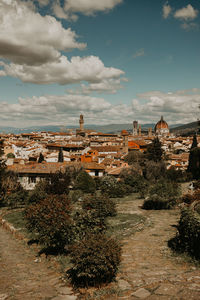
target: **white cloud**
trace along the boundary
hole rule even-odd
[[[5,75],[14,77],[19,79],[24,82],[39,84],[49,84],[56,83],[63,84],[78,83],[82,81],[87,81],[93,83],[99,83],[103,81],[118,78],[125,73],[121,70],[111,67],[109,68],[104,66],[103,62],[99,58],[94,56],[84,57],[72,57],[70,62],[65,56],[61,56],[58,61],[45,63],[45,64],[33,66],[27,65],[21,65],[12,63],[10,64],[5,63],[1,63],[4,69]]]
[[[46,6],[49,4],[49,0],[36,0],[34,1],[38,2],[41,7]]]
[[[124,87],[121,84],[122,81],[129,81],[125,78],[109,78],[111,79],[102,80],[101,82],[97,83],[81,84],[80,87],[73,89],[68,90],[66,91],[72,94],[79,94],[88,95],[92,93],[102,93],[115,94],[120,89]]]
[[[76,15],[68,16],[70,15],[66,13],[64,9],[61,5],[59,0],[58,0],[54,1],[54,2],[52,6],[52,9],[55,16],[60,19],[65,19],[73,21],[76,21],[78,17]]]
[[[59,18],[70,19],[68,20],[76,21],[78,17],[76,13],[80,13],[87,16],[94,15],[98,12],[106,12],[113,9],[116,6],[123,2],[123,0],[65,0],[65,3],[63,7],[61,6],[60,1],[61,0],[56,0],[53,5],[53,10],[55,15]]]
[[[189,31],[194,30],[198,30],[199,29],[199,25],[198,24],[193,22],[188,23],[184,22],[186,23],[181,24],[181,26],[184,30]]]
[[[24,64],[35,65],[58,60],[60,56],[60,51],[68,51],[76,48],[81,49],[85,48],[85,43],[79,43],[76,41],[77,35],[70,28],[66,29],[61,26],[63,25],[50,15],[42,16],[33,10],[28,3],[17,0],[1,0],[0,5],[0,58],[8,59],[17,64]]]
[[[142,57],[140,56],[145,56],[145,53],[143,48],[140,49],[134,53],[133,58]]]
[[[137,117],[147,122],[155,121],[159,119],[162,114],[169,123],[188,123],[196,120],[197,116],[198,106],[200,102],[200,93],[198,89],[193,89],[191,90],[186,90],[174,92],[166,93],[158,91],[153,91],[141,94],[138,95],[138,99],[134,99],[132,102],[134,112]],[[141,99],[145,100],[145,102],[141,103]]]
[[[187,5],[187,6],[180,9],[175,12],[174,17],[178,19],[181,19],[186,21],[191,20],[196,18],[198,14],[198,10],[194,9],[192,5],[190,4]]]
[[[10,104],[6,102],[0,102],[1,118],[0,125],[5,126],[13,126],[20,127],[39,125],[71,125],[78,124],[78,120],[80,112],[84,113],[86,124],[95,124],[132,123],[133,120],[137,120],[141,123],[154,123],[158,121],[163,114],[165,120],[170,124],[187,123],[197,120],[199,112],[198,108],[200,101],[200,89],[192,89],[190,90],[184,90],[166,93],[159,91],[152,91],[140,94],[134,99],[130,105],[123,103],[114,105],[110,103],[103,98],[80,95],[74,95],[68,94],[60,96],[54,95],[47,95],[39,97],[26,98],[19,98],[17,104]]]
[[[170,14],[172,10],[171,6],[167,3],[163,5],[163,18],[166,19],[167,19]]]
[[[19,98],[18,103],[16,104],[10,104],[6,102],[0,102],[0,109],[2,113],[2,116],[0,125],[5,126],[23,126],[21,127],[39,125],[59,125],[64,124],[69,125],[78,124],[78,120],[80,112],[84,114],[87,124],[98,124],[121,123],[132,122],[132,115],[131,106],[125,104],[113,105],[101,98],[79,95],[67,95],[60,96],[54,95],[49,95],[38,97],[26,98]]]

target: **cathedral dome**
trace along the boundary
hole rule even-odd
[[[160,121],[159,120],[155,126],[155,133],[161,135],[170,133],[169,132],[169,127],[166,121],[165,122],[162,115]]]

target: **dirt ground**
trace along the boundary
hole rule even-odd
[[[38,300],[42,299],[49,300],[47,299],[63,300],[61,299],[70,300],[75,300],[76,296],[72,294],[72,289],[65,286],[61,279],[61,274],[54,269],[49,262],[36,257],[36,252],[33,251],[21,241],[17,240],[8,232],[0,226],[0,300]]]

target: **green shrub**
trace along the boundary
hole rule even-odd
[[[72,203],[75,203],[82,200],[84,195],[83,191],[79,190],[71,190],[69,194],[69,197]]]
[[[106,196],[112,198],[122,197],[132,192],[132,188],[131,190],[130,186],[126,186],[123,182],[117,181],[114,177],[108,176],[103,176],[105,177],[101,178],[100,189],[101,193]]]
[[[96,211],[96,215],[100,217],[101,218],[105,218],[109,216],[115,216],[116,214],[116,205],[114,201],[109,198],[104,196],[99,196],[95,195],[93,196],[89,197],[84,197],[84,199],[82,203],[82,208],[85,210],[94,210]]]
[[[71,176],[70,172],[66,172],[58,171],[59,172],[49,174],[49,175],[45,182],[44,188],[46,193],[48,194],[61,195],[66,194],[66,196],[69,192],[69,187],[71,183]]]
[[[130,192],[138,192],[142,190],[146,184],[146,181],[142,175],[141,175],[133,169],[124,169],[120,174],[120,176],[121,182],[130,187],[132,187],[132,191]]]
[[[177,228],[178,231],[176,237],[169,241],[168,245],[175,250],[181,251],[182,252],[186,252],[196,259],[200,259],[200,215],[190,209],[184,209],[181,211],[181,215]]]
[[[165,163],[162,160],[160,161],[147,160],[144,165],[143,170],[143,174],[146,180],[153,182],[155,182],[161,179],[162,178],[166,177],[166,172],[167,172]]]
[[[150,186],[149,192],[149,196],[156,194],[162,197],[163,198],[170,200],[175,200],[179,197],[181,193],[180,186],[178,183],[175,183],[170,181],[164,180],[160,180],[151,187]]]
[[[176,203],[177,198],[180,194],[180,189],[179,185],[170,181],[162,180],[161,180],[149,188],[148,192],[148,196],[146,200],[144,201],[143,206],[144,209],[169,209],[173,207]]]
[[[14,153],[9,153],[5,156],[8,158],[15,158],[15,157]]]
[[[26,202],[27,196],[27,192],[24,190],[22,189],[19,191],[8,193],[6,193],[3,199],[3,202],[5,206],[9,206],[13,208],[15,208],[25,204]]]
[[[47,247],[51,247],[59,249],[64,249],[65,245],[69,244],[72,238],[71,235],[71,227],[72,223],[70,215],[71,211],[70,203],[68,197],[65,195],[49,195],[44,199],[43,199],[38,203],[33,204],[26,208],[25,215],[28,230],[32,232],[37,234],[38,239],[40,243]]]
[[[27,198],[27,204],[32,204],[37,203],[46,198],[47,197],[47,193],[45,191],[46,186],[46,182],[44,181],[39,181],[41,182],[37,183],[34,189],[35,190],[30,191]]]
[[[119,245],[115,240],[108,238],[102,234],[96,234],[98,235],[91,234],[80,241],[74,245],[71,249],[71,262],[73,266],[67,273],[73,285],[78,287],[99,286],[104,283],[110,283],[116,275],[120,261],[121,253],[121,249]]]
[[[100,217],[97,212],[97,211],[93,209],[91,210],[81,210],[76,212],[73,216],[73,225],[72,229],[74,240],[74,241],[78,241],[83,239],[86,235],[91,234],[96,234],[105,232],[107,228],[106,221],[105,223],[105,218]]]
[[[180,202],[182,202],[188,204],[192,204],[190,203],[194,202],[194,198],[192,194],[185,194],[181,197]]]
[[[170,209],[173,205],[174,204],[170,201],[164,199],[158,195],[157,194],[153,194],[149,199],[145,199],[143,204],[142,208],[148,210],[155,210]]]
[[[86,172],[82,170],[78,175],[75,182],[74,187],[76,189],[81,190],[86,193],[91,193],[95,192],[96,187],[94,179]]]

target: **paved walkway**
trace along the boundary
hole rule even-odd
[[[61,276],[49,263],[36,258],[33,252],[29,248],[28,246],[24,245],[22,241],[16,240],[10,233],[6,231],[0,226],[0,300],[38,300],[42,299],[49,300],[74,300],[77,298],[72,292],[71,288],[65,286],[60,277]]]
[[[132,201],[132,208],[131,213],[137,213],[145,215],[147,218],[148,225],[144,230],[137,232],[125,240],[123,240],[122,262],[120,271],[117,278],[119,287],[122,291],[122,296],[116,299],[159,299],[183,299],[188,300],[193,299],[197,300],[200,299],[200,269],[196,268],[194,264],[185,261],[183,257],[175,256],[170,250],[167,245],[168,240],[175,235],[176,229],[171,225],[176,225],[179,218],[179,210],[155,211],[145,211],[139,208],[143,201],[141,200]],[[129,206],[124,205],[122,209],[125,213]]]

